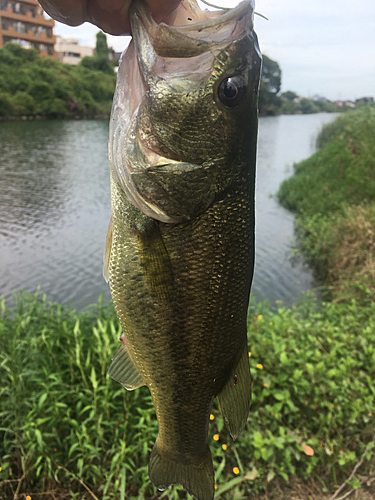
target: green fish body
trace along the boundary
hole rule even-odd
[[[135,2],[131,10],[133,41],[121,61],[111,117],[109,152],[111,167],[112,218],[108,233],[104,261],[104,272],[110,283],[111,293],[123,330],[121,345],[113,359],[109,375],[131,390],[147,384],[154,400],[159,429],[159,434],[150,458],[149,471],[151,481],[160,489],[179,483],[198,500],[212,500],[214,493],[214,473],[208,441],[208,425],[213,399],[218,396],[220,408],[232,437],[236,438],[246,422],[250,409],[251,385],[248,356],[246,321],[254,261],[254,202],[257,125],[257,97],[261,59],[252,25],[253,7],[252,2],[244,2],[229,12],[202,13],[193,0],[184,0],[173,19],[174,25],[154,23],[142,1]]]

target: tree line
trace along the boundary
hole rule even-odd
[[[113,66],[108,59],[100,53],[91,58],[85,58],[76,66],[61,63],[50,57],[41,56],[35,49],[25,49],[16,44],[6,43],[0,51],[0,118],[15,117],[76,118],[89,118],[108,117],[111,109],[113,95],[115,87],[116,77]]]
[[[87,118],[108,117],[115,88],[116,77],[113,63],[108,59],[109,51],[105,33],[99,32],[96,37],[96,48],[95,55],[91,57],[84,57],[76,67],[57,61],[50,57],[42,57],[35,49],[25,49],[16,44],[8,43],[0,50],[0,118],[19,117],[70,118]],[[300,97],[294,92],[290,91],[280,93],[282,72],[278,63],[264,55],[259,98],[259,115],[269,115],[343,111],[346,107],[339,107],[335,103],[325,100],[316,100]]]

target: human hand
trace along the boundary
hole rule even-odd
[[[114,35],[127,35],[131,34],[131,30],[129,16],[129,8],[132,0],[38,0],[45,11],[53,18],[58,21],[71,26],[77,26],[85,22],[88,22],[97,26],[105,32]],[[173,11],[182,0],[145,0],[154,19],[158,22]]]

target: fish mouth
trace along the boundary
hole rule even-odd
[[[130,13],[133,35],[136,41],[136,45],[140,47],[142,43],[137,43],[137,38],[143,39],[147,35],[149,42],[146,50],[150,50],[150,44],[158,56],[170,58],[187,58],[194,57],[234,41],[245,34],[253,30],[254,1],[250,0],[244,1],[234,8],[227,10],[220,10],[211,12],[201,10],[195,0],[183,0],[176,9],[159,24],[155,22],[143,0],[133,2]]]

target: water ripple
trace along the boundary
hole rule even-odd
[[[108,287],[102,276],[102,255],[110,214],[109,171],[107,153],[108,121],[57,121],[0,122],[0,263],[0,290],[9,304],[13,290],[25,289],[32,293],[39,285],[50,299],[66,303],[70,301],[79,309],[96,301],[102,291],[106,300],[110,298]],[[309,115],[305,116],[283,116],[260,119],[256,195],[256,262],[253,289],[253,293],[259,300],[283,301],[287,306],[299,299],[302,292],[314,286],[312,276],[303,265],[292,266],[289,258],[293,232],[294,217],[269,197],[276,192],[281,181],[291,174],[290,165],[310,155],[314,149],[314,140],[323,122],[333,119],[333,115]]]

